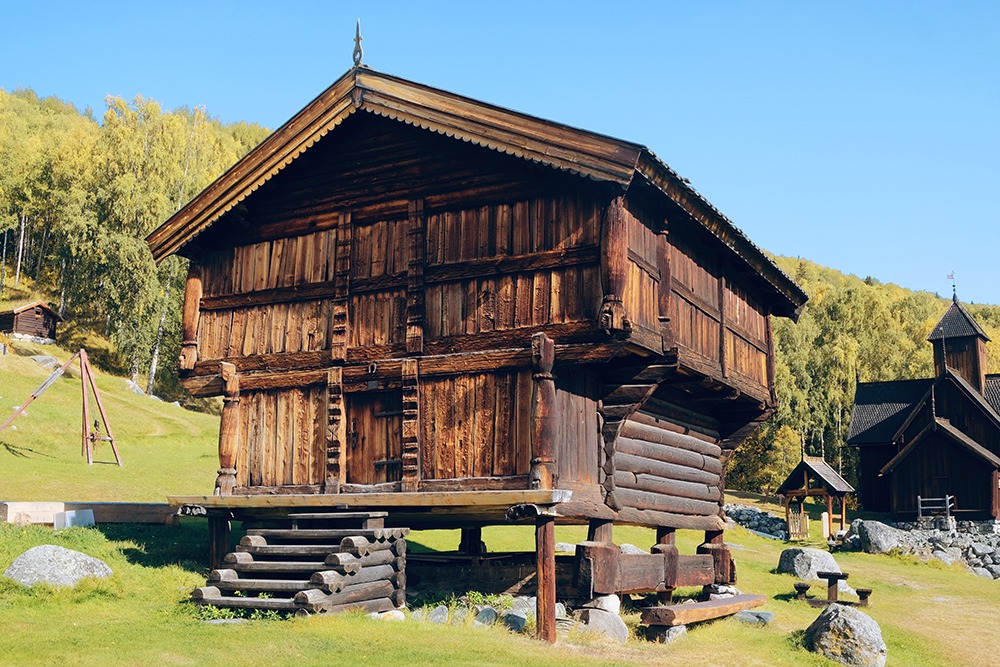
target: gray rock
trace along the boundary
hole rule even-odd
[[[536,598],[525,596],[519,596],[514,598],[511,608],[513,610],[521,610],[526,612],[535,610],[536,604]]]
[[[774,612],[751,610],[745,610],[739,612],[734,616],[739,622],[754,626],[763,626],[767,625],[774,619]]]
[[[934,550],[931,555],[935,558],[941,561],[947,565],[953,564],[956,560],[952,555],[944,551],[940,550]]]
[[[61,362],[54,357],[47,355],[36,355],[29,357],[35,362],[47,369],[54,369],[60,366]]]
[[[783,550],[780,556],[777,572],[793,574],[801,579],[808,581],[823,581],[818,576],[818,572],[843,572],[830,553],[816,549],[795,547]],[[839,581],[838,586],[839,591],[850,594],[855,594],[852,588],[844,581]]]
[[[988,544],[980,542],[974,542],[969,546],[972,553],[980,557],[994,554],[997,550]]]
[[[585,608],[577,611],[577,619],[584,625],[586,630],[598,633],[620,643],[626,643],[629,633],[628,628],[620,616],[601,609],[593,608]]]
[[[860,667],[882,667],[886,664],[887,650],[879,625],[868,615],[854,608],[833,604],[826,608],[820,615],[807,629],[805,635],[806,647],[813,651],[841,664]]]
[[[126,380],[126,389],[130,392],[139,395],[145,395],[144,390],[136,383],[131,380]]]
[[[464,625],[469,618],[470,614],[468,609],[464,607],[457,607],[451,617],[450,621],[451,625]]]
[[[648,640],[659,643],[664,643],[668,644],[687,634],[687,628],[683,625],[677,626],[651,626],[647,628],[646,635]]]
[[[619,616],[621,609],[621,601],[618,595],[612,594],[597,597],[584,604],[582,608],[590,608],[603,610]]]
[[[527,617],[523,612],[517,611],[508,611],[500,616],[500,622],[510,630],[516,632],[523,632],[527,621]]]
[[[427,620],[428,610],[426,607],[419,607],[412,610],[410,614],[412,620],[420,622]]]
[[[904,532],[877,521],[861,521],[856,524],[862,550],[869,553],[887,553],[900,548],[904,538]],[[854,523],[851,528],[854,529]]]
[[[492,625],[496,623],[499,617],[498,611],[490,607],[485,607],[477,613],[473,621],[474,625]]]
[[[623,554],[637,555],[640,554],[649,554],[649,551],[643,550],[632,544],[624,543],[619,546],[620,552]]]
[[[53,545],[42,545],[30,549],[17,557],[3,575],[27,587],[41,582],[59,586],[74,586],[83,579],[89,576],[100,578],[109,577],[112,573],[112,569],[100,560],[79,552]]]
[[[567,610],[565,604],[556,601],[555,606],[555,614],[556,618],[567,618]]]
[[[378,619],[383,621],[400,622],[406,622],[406,615],[400,609],[393,609],[376,615]]]
[[[984,568],[991,573],[994,578],[1000,578],[1000,565],[991,565]]]
[[[973,567],[972,570],[976,575],[984,578],[993,579],[994,577],[990,571],[985,568],[979,567]]]
[[[437,624],[443,624],[447,623],[449,616],[449,610],[447,606],[443,605],[439,605],[430,611],[426,617],[429,622]]]
[[[221,625],[238,624],[249,623],[251,620],[244,618],[227,618],[223,619],[209,619],[204,621],[205,624],[216,625]]]
[[[571,543],[563,542],[556,542],[554,546],[555,551],[559,553],[575,553],[576,549],[576,545]]]

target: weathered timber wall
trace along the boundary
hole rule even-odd
[[[315,385],[310,387],[270,391],[241,391],[239,406],[240,428],[237,453],[237,487],[320,484],[324,480],[326,462],[325,439],[326,427],[325,386]]]
[[[592,374],[567,368],[556,368],[556,413],[558,417],[556,432],[555,454],[559,488],[597,488],[600,458],[599,452],[603,445],[598,424],[598,410],[599,380]]]

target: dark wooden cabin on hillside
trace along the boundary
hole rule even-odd
[[[863,507],[870,511],[890,512],[902,519],[912,519],[918,515],[918,499],[953,497],[955,517],[962,519],[1000,519],[1000,375],[987,375],[986,334],[956,298],[928,337],[934,348],[935,378],[858,384],[848,443],[859,448],[860,461],[859,483]]]
[[[56,339],[56,325],[63,320],[58,313],[42,301],[35,301],[0,313],[0,332],[17,334],[46,339]]]
[[[796,317],[807,297],[761,250],[687,183],[645,147],[542,120],[356,66],[147,238],[157,261],[175,252],[190,259],[180,364],[184,385],[196,396],[224,395],[217,496],[172,499],[237,519],[283,507],[375,507],[389,511],[388,522],[414,527],[461,527],[472,537],[481,525],[536,516],[541,543],[551,539],[551,521],[590,524],[594,538],[609,541],[612,522],[658,527],[664,543],[676,528],[706,531],[706,542],[722,551],[724,470],[732,450],[776,408],[770,316]]]

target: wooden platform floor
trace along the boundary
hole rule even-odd
[[[34,502],[0,501],[0,522],[27,524],[53,524],[55,514],[68,511],[93,510],[95,523],[127,523],[172,524],[177,522],[179,514],[178,507],[165,503],[92,502]]]
[[[574,492],[567,490],[495,490],[491,491],[465,491],[260,495],[202,496],[174,496],[167,498],[170,505],[179,508],[183,514],[215,516],[225,516],[238,520],[271,518],[282,518],[293,512],[330,510],[375,511],[388,512],[387,523],[417,529],[423,528],[484,525],[506,523],[508,509],[520,505],[533,505],[544,513],[552,512],[561,503],[569,502]],[[533,521],[533,517],[526,515],[524,519]]]

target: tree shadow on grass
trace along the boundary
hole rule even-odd
[[[177,525],[143,524],[100,524],[96,527],[111,541],[131,543],[135,546],[123,546],[120,551],[130,563],[153,568],[175,565],[189,571],[204,575],[208,573],[208,531],[207,522],[195,520],[183,520]]]
[[[56,458],[51,455],[43,453],[27,447],[21,447],[12,445],[4,441],[0,441],[0,445],[10,454],[18,458],[30,458],[33,456],[48,458]]]

